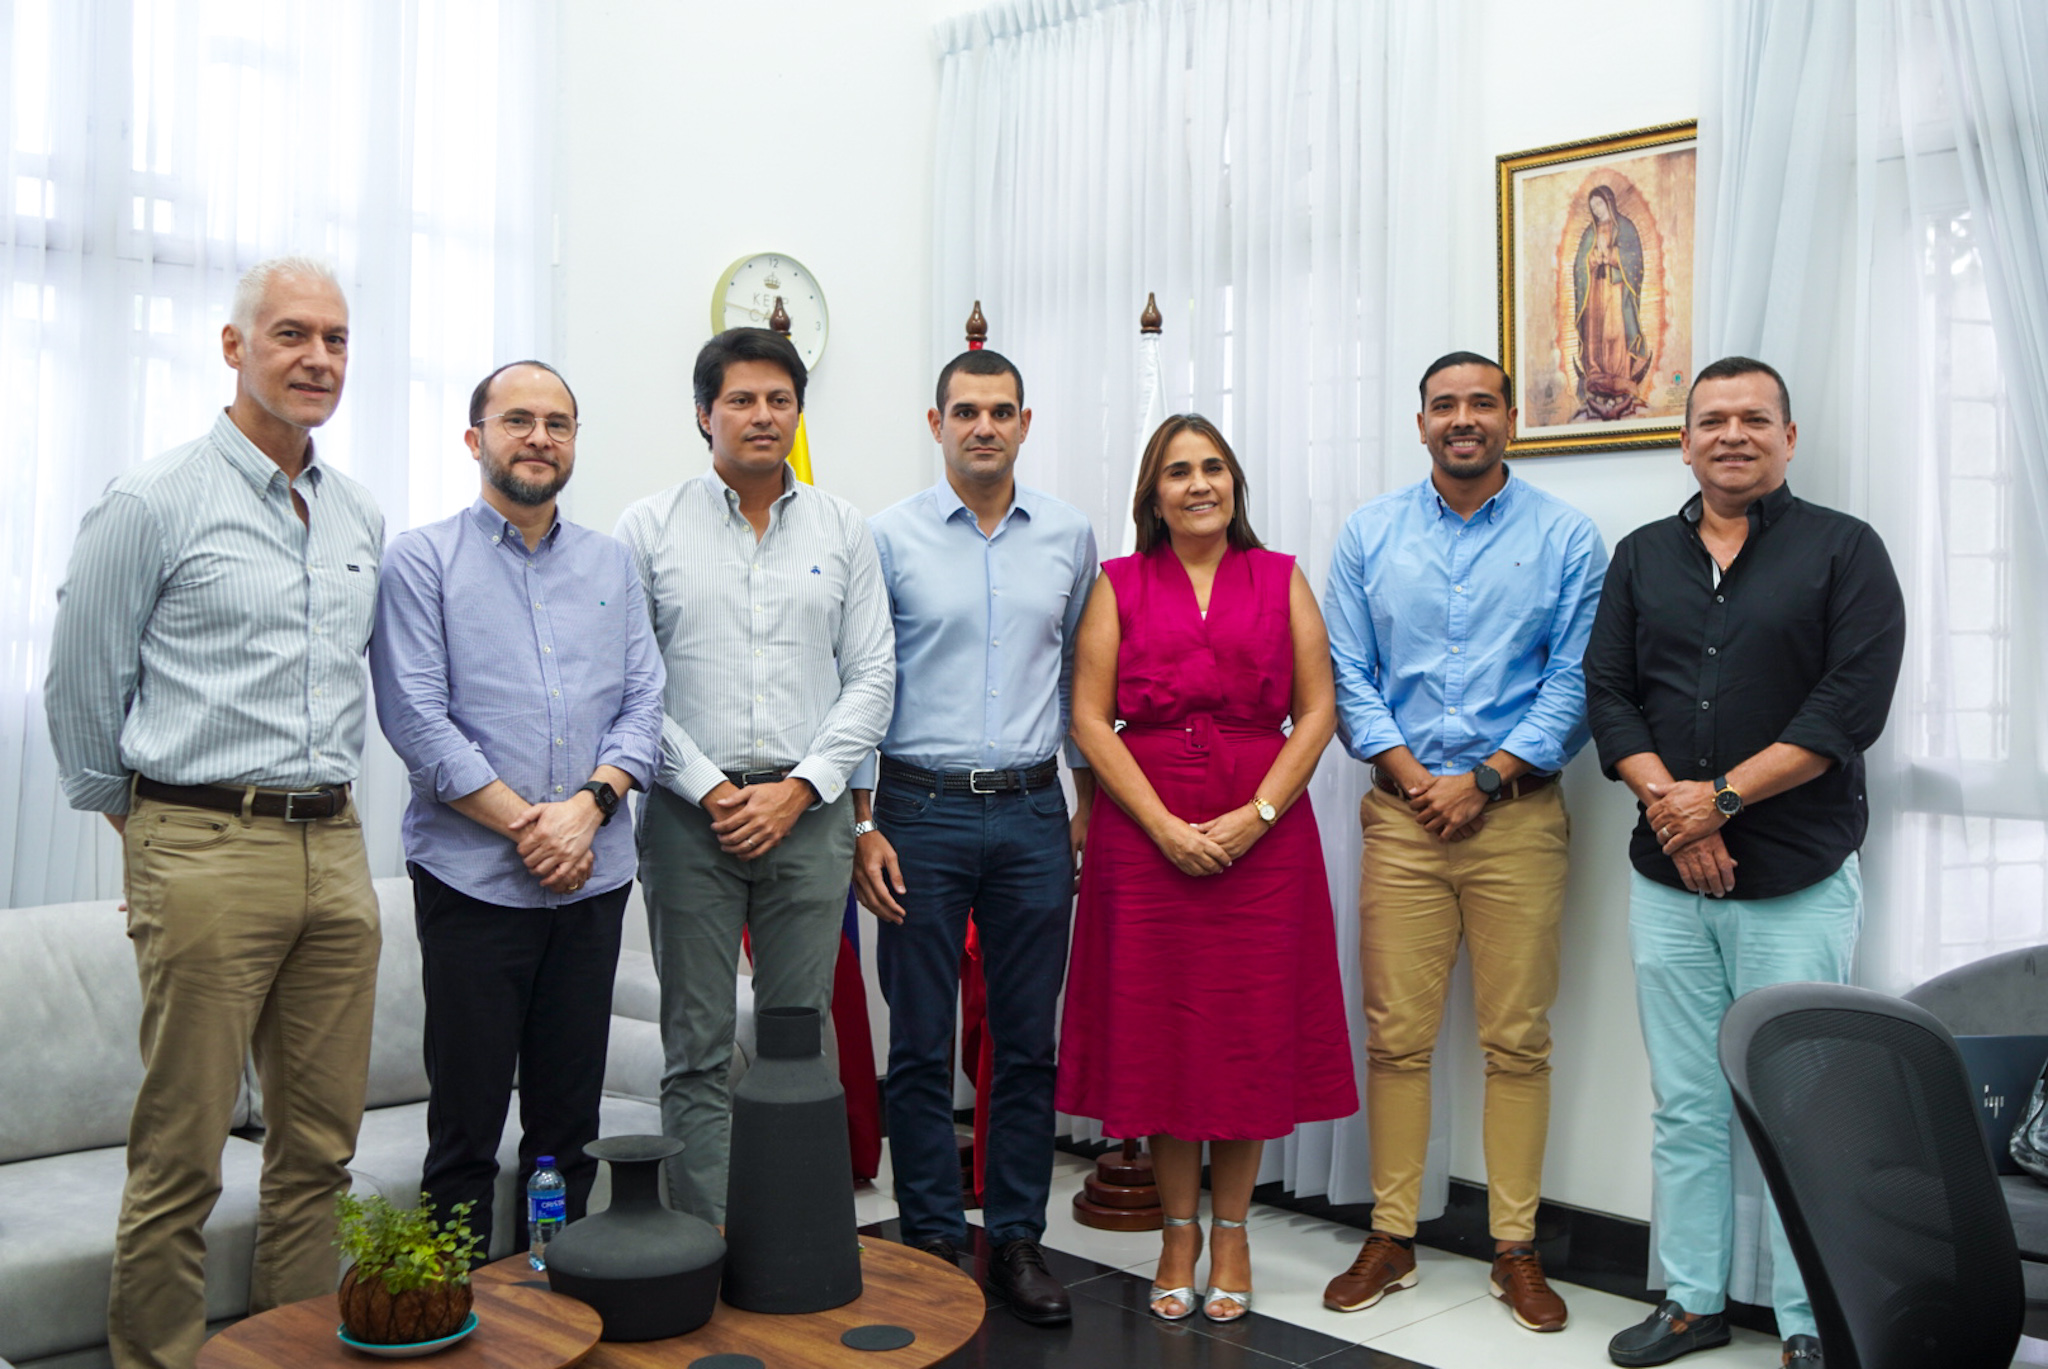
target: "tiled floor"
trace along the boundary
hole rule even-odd
[[[1026,1327],[996,1305],[978,1338],[944,1364],[982,1369],[1170,1367],[1174,1369],[1276,1369],[1307,1364],[1319,1369],[1553,1369],[1599,1369],[1609,1336],[1647,1314],[1647,1305],[1593,1290],[1558,1283],[1571,1311],[1571,1325],[1562,1333],[1538,1335],[1519,1328],[1488,1292],[1488,1266],[1478,1261],[1419,1247],[1420,1282],[1362,1313],[1336,1314],[1323,1309],[1319,1296],[1326,1281],[1349,1263],[1363,1234],[1354,1229],[1272,1208],[1253,1207],[1251,1235],[1256,1275],[1256,1313],[1242,1324],[1163,1323],[1146,1314],[1144,1298],[1157,1254],[1158,1235],[1102,1232],[1075,1223],[1070,1203],[1091,1163],[1062,1154],[1057,1159],[1045,1244],[1063,1256],[1053,1269],[1075,1292],[1076,1322],[1060,1331]],[[1733,1346],[1689,1360],[1705,1369],[1766,1369],[1779,1363],[1777,1341],[1738,1328]],[[856,1202],[862,1223],[889,1222],[895,1212],[885,1154],[883,1175]]]

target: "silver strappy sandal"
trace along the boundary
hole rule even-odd
[[[1252,1304],[1252,1295],[1249,1290],[1237,1292],[1220,1289],[1212,1284],[1208,1289],[1201,1303],[1203,1315],[1210,1321],[1220,1323],[1234,1322],[1248,1315]],[[1234,1221],[1211,1216],[1211,1227],[1230,1229],[1245,1229],[1247,1221]],[[1235,1304],[1237,1310],[1221,1315],[1212,1311],[1211,1307],[1218,1303]]]
[[[1189,1318],[1199,1305],[1194,1286],[1187,1286],[1164,1290],[1155,1283],[1150,1288],[1149,1310],[1153,1316],[1165,1321],[1179,1321]],[[1182,1218],[1163,1217],[1163,1225],[1170,1227],[1184,1227],[1197,1225],[1199,1216]],[[1169,1313],[1161,1310],[1161,1304],[1170,1301],[1178,1301],[1184,1309],[1177,1313]]]

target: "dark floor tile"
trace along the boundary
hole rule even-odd
[[[1330,1355],[1310,1362],[1306,1369],[1430,1369],[1413,1361],[1362,1345],[1353,1344]]]
[[[1150,1280],[1120,1273],[1118,1278],[1093,1280],[1074,1287],[1074,1296],[1107,1303],[1129,1314],[1159,1325],[1172,1325],[1225,1344],[1241,1347],[1292,1366],[1317,1361],[1348,1346],[1348,1342],[1319,1331],[1260,1314],[1255,1308],[1248,1316],[1233,1322],[1213,1323],[1198,1313],[1179,1323],[1163,1323],[1149,1313]]]

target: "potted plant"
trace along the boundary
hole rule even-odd
[[[473,1203],[454,1204],[444,1221],[436,1222],[423,1194],[419,1208],[401,1210],[379,1194],[362,1200],[345,1191],[337,1196],[339,1231],[336,1243],[351,1262],[336,1295],[345,1330],[351,1338],[372,1345],[414,1344],[445,1338],[460,1330],[469,1316],[473,1298],[468,1271],[478,1242],[466,1220]]]

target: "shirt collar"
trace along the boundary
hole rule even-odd
[[[1767,528],[1781,519],[1794,503],[1794,497],[1787,481],[1775,489],[1755,500],[1746,508],[1745,513],[1750,522],[1760,529]],[[1695,492],[1682,506],[1679,516],[1688,524],[1696,528],[1703,514],[1703,493]]]
[[[240,430],[224,407],[216,418],[211,437],[230,465],[251,483],[260,495],[267,492],[273,480],[284,479],[283,469],[259,448]],[[302,473],[315,493],[324,477],[324,468],[317,464],[315,446],[309,435],[305,462]]]
[[[949,523],[964,517],[970,524],[977,523],[976,516],[955,491],[949,481],[941,480],[929,490],[933,506],[939,513],[941,522]],[[1037,494],[1018,483],[1014,485],[1011,505],[998,524],[997,531],[1001,531],[1014,515],[1028,522],[1033,520],[1039,502]]]
[[[1517,490],[1520,483],[1507,465],[1503,463],[1507,478],[1502,488],[1482,504],[1469,519],[1459,521],[1469,523],[1483,518],[1490,523],[1497,523],[1509,512],[1517,497]],[[1432,476],[1425,476],[1418,487],[1423,497],[1433,505],[1438,517],[1460,518],[1458,514],[1449,506],[1435,486]]]
[[[488,536],[508,543],[516,541],[524,549],[524,534],[480,495],[469,510],[470,519]],[[558,509],[555,519],[541,540],[541,546],[547,546],[557,539],[563,525]]]
[[[735,515],[739,513],[739,493],[728,485],[718,473],[715,465],[706,470],[700,478],[705,488],[724,511]],[[801,484],[796,478],[793,469],[785,462],[782,469],[783,491],[775,502],[780,504],[793,498]]]

